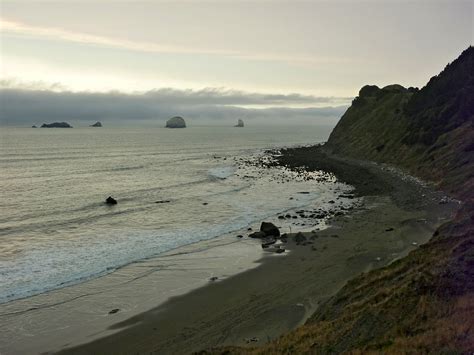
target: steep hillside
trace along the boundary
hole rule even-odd
[[[336,154],[389,163],[407,169],[413,174],[434,182],[441,188],[463,199],[474,189],[473,181],[474,149],[474,47],[468,47],[455,62],[450,64],[438,75],[430,79],[427,85],[420,90],[413,88],[406,89],[398,85],[391,85],[381,89],[376,86],[367,86],[363,87],[330,136],[326,146],[327,150]]]
[[[455,219],[441,226],[434,234],[431,240],[405,257],[385,267],[361,275],[349,282],[334,296],[318,308],[314,315],[302,326],[263,347],[242,349],[236,348],[217,349],[215,353],[288,354],[313,353],[317,354],[344,353],[364,354],[371,353],[423,354],[427,353],[446,354],[471,354],[474,350],[474,107],[474,47],[469,47],[439,75],[434,77],[420,90],[393,85],[381,88],[365,85],[335,128],[322,150],[331,155],[383,162],[405,169],[451,193],[462,201],[462,206]]]

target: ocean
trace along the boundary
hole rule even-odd
[[[275,177],[282,174],[280,168],[267,169],[245,163],[263,155],[266,149],[313,144],[325,141],[332,127],[302,126],[247,127],[243,128],[202,126],[182,129],[148,128],[89,128],[53,129],[1,128],[0,177],[0,304],[85,281],[111,272],[122,266],[166,252],[178,247],[233,232],[240,233],[261,220],[334,196],[327,184],[295,178],[283,183]],[[116,206],[105,205],[104,200],[111,195],[119,202]]]

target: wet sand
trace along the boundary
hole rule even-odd
[[[276,337],[302,324],[318,305],[337,291],[349,280],[358,274],[385,265],[403,256],[429,239],[436,227],[451,217],[457,206],[455,202],[440,204],[441,195],[422,185],[417,181],[385,167],[325,156],[316,148],[305,148],[285,151],[279,163],[294,169],[305,165],[308,170],[321,169],[334,172],[339,179],[355,186],[357,195],[363,196],[363,205],[349,213],[332,219],[330,228],[315,233],[306,233],[308,245],[297,245],[291,235],[285,247],[288,251],[284,256],[267,253],[258,267],[173,298],[155,308],[114,324],[110,329],[114,333],[82,345],[64,349],[62,354],[139,354],[143,353],[174,354],[183,354],[223,345],[258,345]]]

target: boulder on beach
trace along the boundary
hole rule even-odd
[[[166,122],[166,128],[185,128],[186,126],[185,120],[181,117],[180,116],[176,116],[171,118]]]
[[[89,126],[90,127],[103,127],[100,121],[97,121],[97,122]]]
[[[233,127],[244,127],[244,123],[242,119],[238,119],[238,121],[236,125]]]
[[[258,238],[262,239],[266,237],[267,236],[264,232],[260,231],[259,231],[257,232],[256,232],[249,234],[249,237],[252,238]]]
[[[260,231],[265,233],[266,236],[272,236],[276,237],[280,236],[280,232],[278,228],[273,223],[267,222],[262,222],[261,224]]]
[[[34,125],[30,128],[38,128],[36,127],[38,126]]]
[[[55,122],[48,124],[44,123],[41,127],[42,128],[73,128],[69,123],[65,122]]]
[[[115,205],[117,204],[117,200],[110,196],[106,199],[105,203],[109,205]]]

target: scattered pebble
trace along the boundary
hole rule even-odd
[[[121,310],[117,308],[115,309],[111,309],[113,310],[109,311],[109,314],[114,314],[120,311]]]

